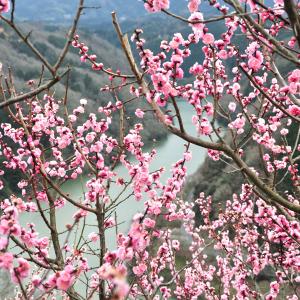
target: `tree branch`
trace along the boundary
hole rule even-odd
[[[300,205],[293,204],[274,191],[269,187],[256,175],[254,171],[250,169],[248,165],[241,159],[238,153],[231,149],[228,145],[221,143],[214,143],[203,140],[190,135],[182,131],[174,126],[166,124],[164,115],[163,113],[156,103],[153,100],[150,104],[155,112],[157,117],[162,124],[172,133],[180,137],[186,141],[204,148],[216,150],[223,152],[233,159],[233,160],[242,171],[249,179],[256,186],[264,193],[270,198],[270,201],[275,202],[295,212],[300,213]],[[138,82],[141,86],[146,95],[149,91],[148,86],[145,81],[137,66],[133,57],[130,45],[128,39],[128,37],[123,35],[119,24],[117,20],[116,13],[113,11],[112,16],[113,24],[118,35],[122,47],[132,71],[135,75]]]
[[[67,40],[63,49],[57,61],[53,67],[55,72],[58,70],[62,63],[68,51],[73,39],[73,37],[77,27],[79,19],[80,19],[81,13],[84,8],[84,0],[79,0],[79,3],[75,17],[74,17],[72,26],[69,31],[68,35]]]
[[[23,100],[31,98],[48,89],[55,85],[58,82],[69,72],[69,69],[65,71],[59,76],[57,76],[50,81],[46,84],[42,85],[36,89],[27,93],[9,99],[0,103],[0,109],[1,109],[12,104],[23,101]]]
[[[287,14],[289,18],[291,25],[299,46],[300,48],[300,21],[296,6],[294,0],[284,0],[284,7]]]

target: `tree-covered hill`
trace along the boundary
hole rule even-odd
[[[153,18],[153,14],[147,13],[143,6],[143,0],[85,0],[85,6],[88,7],[81,19],[81,24],[90,28],[102,26],[106,23],[111,22],[111,12],[115,10],[118,14],[121,21],[132,21],[136,23],[144,21],[149,22]],[[16,0],[16,16],[19,20],[28,21],[41,21],[54,24],[67,24],[70,22],[78,4],[78,0],[41,0],[32,2],[31,0]],[[187,7],[187,0],[170,0],[170,11],[186,17],[189,15]],[[206,17],[219,15],[218,11],[211,7],[208,0],[201,0],[200,11],[206,15]],[[265,0],[264,3],[267,6],[273,4],[273,0]],[[164,19],[171,20],[166,15],[159,13],[154,15],[164,16]],[[217,1],[220,3],[226,5],[225,1]],[[164,29],[162,25],[160,29]]]

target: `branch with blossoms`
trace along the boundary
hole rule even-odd
[[[6,271],[18,288],[14,299],[62,298],[67,299],[196,299],[200,297],[207,299],[298,299],[300,275],[299,172],[299,108],[300,77],[299,62],[297,4],[276,0],[273,7],[268,8],[258,1],[225,1],[230,7],[213,0],[208,3],[220,15],[215,18],[205,18],[201,12],[201,0],[188,0],[189,18],[172,14],[169,0],[145,0],[145,9],[152,13],[161,12],[185,22],[191,32],[186,36],[178,32],[168,40],[162,40],[157,54],[148,48],[141,29],[134,30],[131,41],[139,55],[140,62],[135,59],[128,36],[123,34],[115,12],[112,21],[132,74],[103,65],[74,31],[84,5],[81,0],[65,45],[55,64],[51,66],[14,24],[15,1],[12,1],[11,19],[0,16],[30,48],[52,75],[52,81],[35,87],[27,94],[17,93],[11,72],[8,80],[0,84],[1,108],[6,107],[12,123],[1,123],[0,136],[1,165],[0,175],[3,179],[11,169],[19,176],[15,192],[1,201],[0,234],[0,268]],[[58,73],[71,43],[79,52],[81,62],[87,62],[95,72],[103,72],[111,82],[101,88],[101,92],[112,95],[112,101],[88,112],[86,99],[80,99],[73,110],[68,106],[69,69],[61,73],[67,77],[65,95],[59,100],[48,90],[61,79]],[[237,191],[217,204],[213,197],[202,192],[194,200],[186,199],[184,189],[187,179],[187,162],[194,160],[191,144],[207,149],[209,160],[225,163],[228,174],[234,174],[242,182]],[[153,171],[153,161],[160,150],[145,148],[142,136],[144,129],[142,122],[145,114],[149,114],[171,133],[181,138],[183,143],[182,158],[172,164],[171,175],[164,181],[164,165]],[[132,205],[133,201],[143,201],[144,210],[135,214],[127,232],[120,232],[117,211],[122,203]],[[80,196],[72,196],[65,191],[65,184],[83,181],[85,189]],[[127,121],[131,101],[139,103],[135,113],[138,119],[131,128]],[[217,37],[205,24],[224,21],[223,32]],[[186,60],[192,56],[195,46],[202,49],[203,59],[196,57],[193,65],[187,68]],[[187,120],[183,116],[179,102],[189,107],[194,111]],[[39,228],[33,223],[24,224],[24,220],[37,215],[44,228]],[[10,3],[6,0],[0,0],[0,12],[8,12]],[[194,135],[186,131],[187,121],[191,121],[196,131]],[[236,44],[233,39],[238,33],[242,33],[243,46]],[[270,274],[265,285],[260,281],[267,269]],[[118,124],[118,135],[113,135],[110,130],[113,124]],[[282,66],[282,60],[289,64],[288,72]],[[256,154],[256,161],[249,159],[251,153]],[[108,243],[115,238],[117,243],[111,247]],[[5,189],[5,181],[0,180],[0,188]],[[68,217],[66,209],[72,209],[73,215]],[[126,175],[121,175],[119,167],[125,170]],[[289,135],[296,129],[296,136]]]
[[[185,133],[182,126],[182,124],[180,130],[165,121],[165,117],[161,110],[153,99],[155,99],[155,95],[146,87],[148,86],[137,69],[136,64],[133,59],[133,55],[126,39],[122,34],[117,22],[114,13],[113,16],[113,22],[115,26],[125,53],[133,72],[136,76],[137,80],[141,85],[144,90],[144,94],[151,99],[148,99],[157,116],[162,123],[169,130],[187,141],[205,148],[211,149],[224,152],[235,161],[235,162],[250,179],[251,182],[253,182],[267,194],[270,198],[288,208],[299,212],[299,207],[292,205],[278,194],[277,195],[264,184],[240,158],[241,157],[234,152],[238,149],[232,149],[225,144],[209,143],[197,138],[192,137]],[[174,99],[172,93],[178,97],[177,91],[175,89],[171,90],[171,83],[167,82],[162,78],[157,78],[157,81],[163,86],[165,82],[165,89],[161,87],[157,90]],[[232,128],[237,128],[242,133],[242,128],[245,124],[243,117],[241,117],[231,124]],[[201,132],[208,135],[210,133],[209,124],[206,118],[201,120],[202,124],[200,131]],[[137,33],[134,38],[137,40],[137,46],[141,51],[140,53],[142,57],[146,54],[143,48],[143,41],[139,38]],[[213,42],[212,35],[207,33],[203,38],[205,43],[209,45]],[[179,57],[179,64],[176,60],[175,69],[179,67],[179,65],[183,63],[183,59]],[[154,80],[160,75],[155,74],[151,76]],[[218,93],[210,93],[215,97],[219,97]],[[197,27],[197,30],[204,30],[201,24],[201,28]],[[145,61],[150,60],[146,56]],[[235,88],[239,89],[238,83]],[[179,55],[174,53],[174,57]],[[218,107],[214,107],[215,112]],[[209,115],[209,110],[206,109]],[[288,112],[285,113],[290,116]],[[206,51],[209,51],[208,47]],[[177,59],[177,56],[173,62]],[[207,129],[207,132],[203,131]],[[176,72],[176,76],[178,76]]]

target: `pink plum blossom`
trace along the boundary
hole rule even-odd
[[[144,114],[144,110],[143,112],[142,110],[138,108],[137,110],[136,108],[135,115],[139,118],[143,118]]]
[[[13,254],[8,252],[4,252],[6,253],[0,254],[0,268],[3,268],[7,270],[11,270],[13,265]]]
[[[7,13],[10,9],[10,1],[8,0],[0,0],[0,15],[2,12]]]
[[[14,283],[17,283],[22,280],[28,277],[29,276],[30,266],[29,262],[25,259],[23,258],[18,258],[17,260],[18,264],[18,267],[13,268],[12,273],[12,279]]]
[[[201,0],[189,0],[188,7],[190,12],[193,13],[197,11],[199,6],[201,2]]]
[[[209,45],[213,44],[214,40],[214,36],[210,33],[207,33],[203,35],[202,39],[204,44],[208,44]]]

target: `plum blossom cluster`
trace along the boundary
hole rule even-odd
[[[10,1],[8,0],[1,0],[0,3],[0,14],[4,12],[5,13],[9,12],[10,8]]]
[[[193,32],[185,39],[181,33],[176,33],[170,41],[161,41],[161,52],[156,54],[145,48],[145,40],[141,37],[142,31],[137,29],[131,39],[135,42],[141,58],[141,66],[144,72],[150,75],[153,88],[148,91],[146,96],[149,103],[155,102],[164,108],[167,104],[176,107],[176,99],[183,99],[194,107],[195,113],[192,117],[192,121],[195,126],[199,136],[214,136],[216,140],[220,139],[222,128],[216,126],[216,119],[225,120],[229,123],[228,127],[232,132],[234,142],[253,130],[253,141],[263,146],[266,152],[271,151],[273,161],[277,161],[277,155],[284,154],[286,163],[279,168],[286,169],[297,182],[294,172],[298,174],[298,169],[294,166],[293,159],[288,159],[291,148],[285,145],[285,136],[294,125],[293,121],[299,122],[299,100],[294,95],[299,95],[299,69],[295,69],[288,72],[286,82],[276,75],[279,72],[277,68],[275,74],[268,70],[278,67],[270,64],[270,51],[276,53],[274,45],[266,41],[268,45],[262,44],[260,39],[254,39],[249,32],[249,45],[244,51],[236,47],[232,41],[235,31],[239,29],[246,34],[247,28],[244,20],[233,16],[225,18],[226,31],[221,35],[221,39],[217,39],[208,29],[205,25],[203,16],[198,10],[193,10],[189,19]],[[203,61],[197,61],[189,70],[189,75],[194,77],[193,83],[181,84],[181,80],[186,74],[185,60],[191,56],[191,47],[196,44],[202,45]],[[272,22],[272,35],[277,36],[283,31],[284,22],[278,22],[272,10],[267,11],[255,5],[250,8],[261,13],[264,19]],[[227,13],[226,9],[211,0],[211,5],[223,13]],[[261,106],[262,115],[255,112],[255,108],[263,99],[267,99]],[[238,60],[240,64],[232,68],[226,61],[233,59]],[[249,88],[241,87],[242,79],[247,79]],[[180,121],[180,117],[177,112],[172,121]],[[224,98],[232,100],[228,105]],[[238,152],[243,154],[243,149],[239,148]],[[169,117],[164,118],[169,124]],[[185,128],[182,123],[181,131]]]
[[[75,123],[85,111],[86,100],[82,99],[79,106],[69,113],[67,120],[58,115],[60,102],[47,94],[41,101],[37,99],[30,99],[30,105],[32,109],[30,116],[22,112],[25,107],[17,106],[17,115],[12,114],[15,120],[19,120],[20,127],[5,123],[1,123],[1,154],[4,159],[1,166],[1,175],[5,177],[5,170],[11,169],[20,173],[20,180],[17,184],[21,197],[12,196],[8,199],[4,199],[1,204],[0,232],[1,236],[0,251],[1,268],[5,269],[11,273],[12,280],[17,284],[26,283],[27,289],[21,292],[29,297],[38,290],[51,294],[56,290],[61,291],[62,295],[70,288],[81,275],[89,270],[88,260],[84,255],[87,250],[82,245],[74,248],[69,245],[69,240],[64,246],[58,238],[59,233],[55,229],[57,220],[52,218],[57,210],[63,209],[66,201],[70,201],[78,209],[70,223],[64,224],[69,235],[75,225],[90,212],[96,212],[92,207],[96,200],[105,202],[106,193],[102,187],[104,182],[116,175],[104,164],[104,159],[101,153],[102,149],[109,154],[117,144],[116,140],[105,134],[111,122],[109,107],[99,108],[99,114],[103,112],[103,117],[98,120],[95,114],[90,114],[81,124]],[[71,199],[64,194],[60,186],[63,182],[76,179],[84,170],[86,166],[97,173],[97,179],[86,181],[87,191],[85,195],[85,201],[81,203]],[[41,213],[50,232],[51,242],[48,236],[41,236],[33,223],[23,224],[22,215]],[[104,229],[115,225],[114,220],[107,218],[103,222]],[[27,253],[27,257],[23,257],[18,252],[12,251],[13,244],[19,245],[21,252]],[[50,207],[50,221],[44,211],[45,207]],[[66,161],[66,153],[73,153],[70,160]],[[56,190],[57,194],[49,193],[49,186]],[[53,250],[56,254],[56,258],[50,258]],[[32,267],[32,263],[39,266],[38,270]],[[30,275],[33,279],[31,283],[27,284]],[[51,146],[45,151],[45,143]],[[25,124],[30,118],[30,124]]]
[[[103,262],[97,267],[89,263],[90,242],[96,243],[103,238],[100,232],[89,233],[90,240],[74,247],[69,241],[60,248],[56,248],[53,234],[50,241],[48,237],[40,235],[33,224],[22,225],[21,215],[42,212],[41,205],[54,205],[52,209],[56,211],[63,209],[63,205],[56,204],[62,198],[79,209],[73,216],[73,224],[66,224],[67,232],[71,232],[75,224],[86,219],[89,214],[97,214],[97,207],[107,208],[107,214],[102,225],[103,230],[115,226],[115,220],[109,217],[109,210],[112,200],[106,187],[107,182],[113,180],[122,185],[128,184],[109,168],[103,156],[104,152],[111,153],[114,148],[118,148],[118,142],[106,134],[111,122],[111,104],[107,107],[100,107],[98,114],[91,114],[79,121],[86,112],[86,101],[81,100],[80,105],[70,112],[67,119],[59,118],[58,101],[49,95],[40,101],[31,101],[33,112],[30,127],[14,127],[7,125],[2,126],[1,148],[6,158],[3,169],[13,168],[31,176],[31,180],[21,179],[18,185],[23,198],[12,196],[1,203],[3,213],[0,220],[1,246],[0,266],[10,272],[13,282],[26,284],[25,295],[30,296],[37,290],[50,295],[67,295],[77,281],[82,280],[84,274],[91,276],[91,280],[88,284],[88,296],[103,292],[108,297],[123,299],[128,295],[133,298],[143,297],[144,293],[157,298],[159,293],[165,298],[196,298],[202,295],[211,300],[221,294],[223,299],[230,299],[232,289],[242,299],[259,296],[274,300],[289,283],[298,281],[300,227],[291,210],[282,214],[254,194],[252,185],[244,184],[242,193],[233,197],[219,213],[217,218],[211,218],[212,199],[203,195],[193,203],[182,200],[180,196],[186,177],[185,162],[193,159],[187,145],[182,159],[174,164],[170,178],[163,184],[160,179],[163,169],[150,173],[150,164],[157,151],[143,152],[141,135],[142,125],[138,124],[124,136],[123,144],[126,150],[120,157],[120,162],[127,168],[136,200],[141,201],[141,193],[146,193],[145,211],[135,215],[128,233],[118,233],[116,250],[103,250]],[[93,177],[85,182],[87,190],[83,202],[77,202],[64,193],[62,189],[55,186],[52,178],[65,181],[74,180],[86,167]],[[253,288],[255,278],[267,267],[274,269],[274,279],[265,295]],[[179,221],[188,238],[182,243],[170,228],[158,225],[163,221],[171,224]],[[64,159],[64,152],[72,146],[74,154],[68,165]],[[45,151],[40,141],[46,137],[52,146],[50,154]],[[186,263],[184,268],[177,267],[176,261],[182,254],[184,250]],[[17,244],[28,257],[23,257],[10,248]],[[204,220],[200,226],[195,223],[195,216],[198,210]],[[213,244],[217,264],[211,263],[210,249]],[[127,281],[130,271],[135,277],[135,283],[130,286]],[[55,197],[47,190],[50,183],[59,194]],[[52,251],[61,251],[63,255],[53,258]],[[19,109],[20,121],[28,119]],[[292,290],[288,299],[297,299]],[[211,152],[210,156],[219,157],[220,153]],[[9,140],[15,143],[15,147],[8,147]],[[135,160],[128,160],[129,153],[134,156]],[[220,290],[215,289],[216,284],[221,286]],[[37,264],[39,268],[32,267],[32,263]],[[36,201],[31,201],[33,192]],[[20,150],[28,148],[26,153]],[[28,283],[29,276],[33,279]],[[22,162],[26,162],[25,169]]]
[[[163,9],[168,9],[170,5],[170,1],[168,0],[147,0],[144,5],[146,10],[149,12],[153,13],[154,12],[158,12],[162,10]]]
[[[100,89],[113,95],[112,101],[91,110],[88,99],[74,99],[72,109],[67,100],[56,98],[53,93],[31,96],[21,103],[15,103],[7,110],[12,122],[0,124],[0,190],[7,192],[7,174],[14,172],[19,176],[15,191],[1,199],[0,234],[0,268],[6,271],[18,288],[16,299],[32,299],[37,293],[46,298],[85,299],[194,299],[284,299],[295,300],[299,298],[300,266],[299,179],[299,134],[289,134],[298,131],[300,111],[300,75],[296,35],[290,38],[293,18],[287,19],[283,1],[275,1],[274,7],[266,7],[258,1],[227,1],[231,8],[216,0],[207,1],[218,14],[224,26],[220,34],[214,33],[206,23],[211,21],[202,13],[200,0],[189,0],[187,4],[190,15],[184,20],[190,32],[186,34],[176,33],[167,40],[161,41],[158,54],[148,48],[141,29],[136,29],[131,39],[140,57],[140,64],[138,68],[124,36],[119,32],[121,42],[133,74],[129,75],[106,68],[75,34],[72,44],[79,52],[81,62],[89,62],[94,70],[104,72],[111,83]],[[243,178],[243,183],[235,193],[217,203],[213,197],[202,192],[193,199],[188,199],[184,188],[187,181],[187,162],[197,158],[190,150],[191,143],[206,148],[210,159],[229,166],[225,171]],[[145,113],[144,104],[150,105],[150,110],[164,127],[184,140],[182,158],[172,164],[171,175],[163,181],[164,165],[153,171],[152,164],[159,150],[145,148],[142,136],[145,127],[138,121],[132,127],[126,123],[130,104],[134,99],[142,105],[135,110],[136,117],[143,119]],[[128,232],[119,232],[115,209],[124,201],[138,201],[143,203],[144,209],[133,216]],[[145,9],[150,12],[166,12],[171,15],[169,0],[146,0]],[[64,191],[64,184],[81,180],[84,188],[81,198],[74,197]],[[185,120],[179,108],[179,101],[193,110]],[[43,221],[45,230],[28,221],[36,215]],[[0,0],[0,13],[9,11],[9,1]],[[243,34],[244,47],[235,44],[235,33]],[[278,63],[278,55],[292,66],[287,70]],[[195,136],[186,131],[186,122],[191,122],[195,130]],[[62,219],[67,207],[72,207],[74,215]],[[119,123],[119,136],[112,135],[110,129]],[[107,245],[114,234],[117,244],[111,250]],[[122,166],[126,172],[126,177],[117,172],[116,165]],[[201,57],[192,56],[194,49],[201,49]],[[248,157],[257,154],[258,164]],[[289,39],[281,40],[282,35],[289,33]],[[29,81],[30,86],[34,88],[35,82]],[[113,197],[115,191],[121,192]]]

